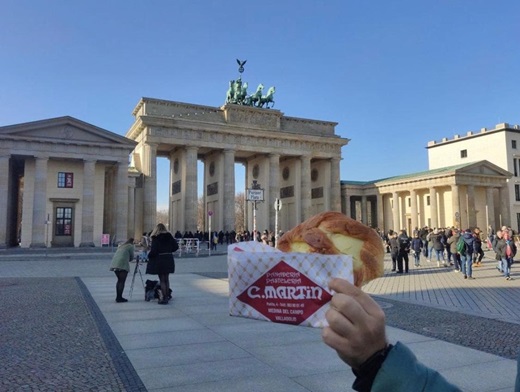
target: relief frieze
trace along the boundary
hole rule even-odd
[[[282,150],[282,152],[290,150],[296,153],[305,154],[310,154],[317,151],[328,154],[340,156],[340,146],[336,144],[332,144],[312,142],[301,140],[290,140],[273,138],[271,133],[269,136],[262,136],[262,131],[257,131],[258,135],[228,133],[224,131],[209,131],[177,128],[155,127],[149,127],[149,135],[153,137],[197,142],[199,145],[218,144],[240,151],[242,146],[247,147],[256,147],[266,150]],[[248,150],[248,148],[243,149]]]

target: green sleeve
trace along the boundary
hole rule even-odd
[[[419,362],[411,350],[398,341],[397,343],[388,354],[375,378],[371,392],[385,392],[389,391],[410,392],[416,392],[420,391],[429,392],[449,392],[462,391],[458,387],[448,382],[441,374]]]

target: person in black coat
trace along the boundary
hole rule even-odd
[[[412,240],[411,245],[411,249],[414,253],[415,267],[419,267],[420,265],[420,258],[423,246],[423,243],[421,238],[420,238],[418,232]]]
[[[158,304],[168,304],[169,299],[171,298],[170,291],[169,274],[175,272],[175,265],[173,253],[178,250],[179,246],[177,242],[170,232],[169,233],[163,223],[159,223],[152,232],[151,237],[152,241],[151,245],[151,249],[148,255],[147,274],[156,274],[159,278],[161,288],[162,296],[159,300]]]
[[[399,249],[399,245],[397,239],[397,233],[395,232],[391,232],[393,233],[389,233],[389,239],[388,243],[390,250],[392,261],[392,272],[396,271],[397,264],[397,260]]]

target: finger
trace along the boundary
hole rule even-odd
[[[330,303],[330,307],[338,312],[342,317],[347,319],[350,323],[354,325],[358,325],[361,319],[365,319],[370,317],[362,306],[355,297],[346,294],[340,293],[336,293],[332,298]],[[340,322],[342,320],[337,320]]]
[[[381,311],[380,307],[369,295],[365,293],[359,288],[355,286],[346,280],[339,278],[333,278],[329,283],[329,288],[335,292],[345,294],[354,298],[361,306],[366,313],[370,315],[379,315]]]
[[[344,337],[348,337],[355,333],[355,327],[353,323],[348,316],[343,313],[340,309],[337,309],[331,306],[327,311],[325,315],[327,321],[331,329],[337,334]]]

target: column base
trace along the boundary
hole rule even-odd
[[[95,247],[95,244],[92,242],[83,242],[79,244],[80,249],[81,248],[90,247]]]

